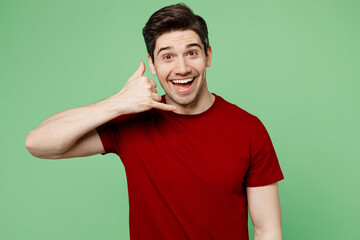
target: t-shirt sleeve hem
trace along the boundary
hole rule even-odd
[[[96,130],[99,136],[105,152],[100,154],[103,155],[110,153],[114,153],[115,152],[111,149],[110,145],[111,147],[111,143],[109,139],[110,138],[105,137],[105,133],[103,131],[101,127],[97,127],[99,128],[96,128]]]
[[[270,180],[264,181],[260,182],[262,181],[256,182],[248,183],[247,182],[246,187],[260,187],[270,185],[274,183],[278,182],[284,179],[284,176],[279,176],[281,177],[274,178]]]

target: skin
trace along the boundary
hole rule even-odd
[[[277,183],[274,183],[266,186],[256,187],[247,187],[247,197],[249,213],[253,224],[254,230],[254,240],[282,240],[281,210]]]
[[[35,157],[47,159],[57,159],[81,157],[104,153],[104,149],[99,136],[95,129],[99,126],[120,115],[142,112],[155,108],[167,111],[173,111],[183,114],[195,114],[203,112],[211,106],[215,98],[208,90],[206,80],[206,70],[211,64],[212,50],[210,46],[207,50],[208,56],[206,56],[204,48],[197,34],[189,29],[185,31],[176,31],[163,34],[156,40],[154,62],[149,58],[150,69],[153,75],[157,75],[160,83],[166,94],[166,104],[160,102],[161,98],[156,89],[157,85],[153,80],[143,75],[145,71],[145,65],[142,61],[138,68],[128,81],[120,92],[102,101],[82,107],[71,109],[57,113],[44,120],[36,129],[31,130],[27,136],[25,144],[29,152]],[[255,240],[277,240],[282,239],[281,230],[281,214],[277,183],[268,186],[247,188],[248,205],[255,232]],[[195,77],[191,91],[184,93],[175,91],[170,80],[188,78]]]
[[[163,34],[157,38],[154,53],[154,63],[149,55],[148,57],[151,73],[158,76],[159,81],[166,94],[166,102],[177,107],[176,112],[184,114],[194,114],[203,112],[210,107],[215,99],[215,96],[210,93],[207,86],[206,77],[206,68],[211,66],[212,51],[211,46],[206,50],[208,54],[206,56],[204,47],[198,35],[193,30],[187,30],[183,31],[174,31]],[[191,91],[184,93],[180,93],[176,91],[171,80],[186,79],[189,78],[195,78]]]

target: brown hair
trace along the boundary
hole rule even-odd
[[[142,31],[144,38],[148,54],[151,56],[153,63],[154,61],[154,52],[156,39],[161,35],[168,32],[178,30],[192,30],[198,34],[204,47],[205,53],[207,57],[207,50],[209,45],[207,25],[203,18],[199,16],[194,14],[192,10],[184,4],[180,3],[181,4],[172,5],[164,7],[157,11],[150,17]]]

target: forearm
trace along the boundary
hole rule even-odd
[[[27,136],[25,144],[30,153],[39,157],[44,157],[55,156],[64,153],[72,147],[76,141],[97,127],[118,116],[128,114],[143,112],[155,108],[167,111],[174,111],[176,107],[167,104],[161,103],[161,97],[156,90],[156,83],[143,75],[145,68],[145,64],[141,62],[139,68],[130,78],[122,90],[118,93],[102,101],[86,106],[68,110],[58,113],[44,120],[39,127],[31,131]]]
[[[25,144],[26,146],[32,154],[45,156],[63,153],[69,149],[78,139],[95,128],[120,115],[122,113],[112,105],[114,105],[110,98],[93,104],[64,111],[53,115],[42,122],[39,127],[31,131],[27,136]]]
[[[268,231],[254,230],[254,240],[282,240],[282,233],[281,229],[275,229]]]

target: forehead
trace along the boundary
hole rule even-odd
[[[168,32],[163,34],[158,37],[155,43],[155,50],[161,48],[170,46],[175,48],[185,46],[189,44],[196,43],[197,43],[202,46],[202,44],[200,38],[197,33],[192,30],[183,30],[181,31],[176,31]]]

